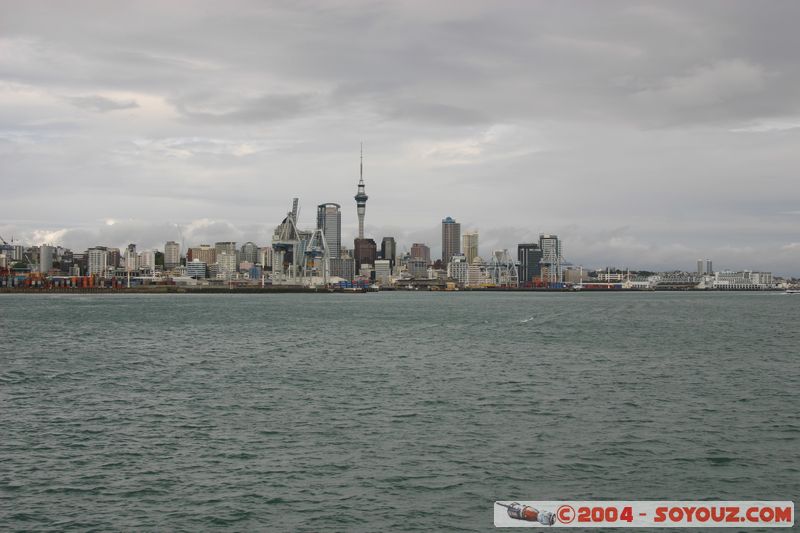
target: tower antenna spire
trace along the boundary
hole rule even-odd
[[[360,181],[363,182],[363,142],[361,142],[360,145]]]

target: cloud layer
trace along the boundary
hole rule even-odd
[[[549,231],[564,236],[567,259],[592,267],[610,265],[650,268],[691,268],[698,257],[711,257],[719,267],[768,269],[800,275],[800,187],[796,186],[800,155],[800,72],[796,59],[800,4],[780,0],[764,5],[743,1],[679,2],[366,2],[105,3],[0,3],[0,173],[2,180],[0,235],[86,248],[92,244],[158,246],[175,237],[175,223],[186,229],[186,244],[237,239],[265,243],[296,195],[301,198],[303,224],[312,225],[315,204],[334,201],[344,206],[345,242],[354,236],[359,142],[364,141],[368,231],[377,239],[393,233],[403,247],[422,239],[438,249],[440,219],[449,215],[481,233],[481,255]]]

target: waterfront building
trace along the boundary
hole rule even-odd
[[[460,286],[466,286],[468,282],[469,265],[466,261],[466,257],[462,254],[451,256],[451,259],[447,266],[447,277],[456,280]]]
[[[198,247],[194,247],[190,248],[187,258],[187,262],[192,261],[196,259],[209,265],[216,263],[216,252],[214,248],[207,244],[202,244]]]
[[[524,286],[529,285],[537,279],[541,277],[541,269],[542,251],[538,243],[522,243],[518,245],[519,279],[519,283]]]
[[[9,257],[10,256],[6,255],[5,250],[2,251],[5,253],[0,254],[0,268],[5,269],[9,267]]]
[[[108,253],[108,266],[115,269],[120,268],[122,261],[122,254],[119,248],[114,247],[107,249]]]
[[[466,286],[471,287],[481,287],[488,283],[487,268],[484,260],[479,256],[475,256],[472,261],[468,262],[467,277],[467,281]]]
[[[223,251],[217,255],[217,261],[218,273],[217,277],[221,276],[227,279],[231,278],[237,271],[237,255],[234,249],[234,253],[228,253],[227,251]]]
[[[169,241],[165,243],[164,252],[164,266],[165,270],[170,270],[180,265],[180,245],[174,241]]]
[[[392,270],[395,266],[396,262],[396,242],[394,237],[383,237],[381,244],[381,258],[384,259],[389,260]]]
[[[317,206],[317,229],[322,230],[328,250],[329,258],[339,258],[341,247],[341,216],[340,205],[335,203],[324,203]]]
[[[357,194],[354,198],[357,204],[357,211],[359,224],[358,229],[358,239],[364,239],[364,226],[365,208],[368,197],[365,192],[365,187],[363,179],[363,145],[362,147],[360,161],[360,178],[357,190]]]
[[[423,243],[413,243],[411,249],[410,254],[413,259],[420,259],[424,260],[426,266],[431,264],[431,260],[430,247]]]
[[[125,251],[125,256],[124,258],[126,271],[134,271],[138,269],[138,255],[136,249],[136,244],[131,243],[127,247]]]
[[[54,247],[47,245],[43,245],[40,247],[39,258],[39,272],[43,273],[47,273],[51,270],[53,266],[54,252]]]
[[[373,239],[357,238],[354,242],[354,256],[356,268],[356,273],[361,273],[361,265],[374,265],[377,255],[377,245]]]
[[[479,256],[478,247],[478,241],[479,237],[477,231],[463,234],[462,239],[462,251],[466,258],[468,264],[472,264],[474,259]]]
[[[375,281],[382,285],[387,285],[387,286],[391,284],[391,262],[387,259],[377,259],[374,264],[375,276]]]
[[[198,259],[194,259],[186,263],[186,275],[195,279],[202,279],[206,278],[207,274],[207,263]]]
[[[252,242],[248,242],[242,245],[240,252],[239,262],[248,262],[253,264],[257,263],[259,258],[258,255],[259,248]]]
[[[216,256],[224,252],[230,255],[234,255],[237,253],[236,242],[232,241],[224,241],[220,242],[216,242],[214,247]]]
[[[562,281],[562,264],[563,260],[562,253],[562,244],[557,235],[547,234],[540,234],[539,245],[542,253],[541,266],[541,279],[547,283],[558,283]]]
[[[329,273],[331,277],[338,277],[351,282],[355,276],[355,261],[352,257],[348,256],[347,257],[331,258],[329,261]]]
[[[442,264],[444,268],[450,262],[452,257],[461,254],[461,231],[460,224],[449,216],[442,220]]]
[[[148,250],[140,252],[138,259],[138,270],[144,270],[152,272],[155,271],[155,252]]]
[[[90,248],[86,254],[88,263],[87,274],[92,275],[105,276],[108,271],[108,252],[106,247],[99,247]]]
[[[428,278],[428,263],[426,260],[419,258],[415,258],[411,257],[406,263],[406,268],[409,275],[414,278]]]

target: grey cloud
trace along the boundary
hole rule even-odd
[[[0,20],[0,165],[3,169],[3,232],[29,235],[64,228],[76,244],[161,241],[170,221],[212,220],[219,224],[198,227],[196,238],[264,239],[297,195],[309,220],[318,201],[339,202],[350,241],[356,218],[352,198],[358,177],[358,145],[364,140],[368,227],[376,239],[391,230],[405,246],[422,239],[438,250],[438,220],[449,214],[480,231],[486,247],[508,248],[545,230],[563,234],[570,260],[670,268],[714,253],[733,267],[773,263],[775,270],[798,272],[797,236],[795,211],[800,202],[796,171],[800,166],[800,68],[798,64],[800,3],[792,1],[625,1],[606,3],[531,1],[498,5],[482,1],[402,2],[263,2],[131,3],[9,4]],[[137,221],[106,228],[104,218]]]
[[[139,104],[134,100],[116,100],[98,95],[89,95],[91,96],[67,97],[67,100],[75,106],[79,108],[103,113],[118,110],[139,108]]]

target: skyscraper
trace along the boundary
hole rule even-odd
[[[713,269],[712,260],[710,259],[706,259],[705,264],[705,270],[707,275],[713,275],[714,273]]]
[[[138,269],[138,256],[136,250],[136,244],[130,243],[126,249],[125,254],[125,267],[127,271],[133,271]]]
[[[703,259],[698,259],[697,262],[697,276],[701,276],[705,273],[704,268]]]
[[[478,232],[465,233],[462,237],[462,249],[468,264],[472,265],[474,259],[479,255],[478,248]]]
[[[317,215],[317,228],[323,232],[329,253],[329,258],[339,258],[341,250],[341,216],[340,205],[335,203],[325,203],[318,206]],[[364,219],[361,214],[359,219]]]
[[[54,247],[47,245],[42,245],[40,248],[39,267],[39,271],[43,273],[47,273],[53,267]]]
[[[168,270],[172,269],[180,265],[180,246],[177,242],[173,241],[169,241],[165,243],[164,252],[164,268]]]
[[[253,242],[249,242],[243,244],[240,251],[239,262],[248,262],[254,264],[259,262],[259,249]]]
[[[381,244],[381,255],[382,259],[390,261],[391,268],[394,268],[396,261],[396,240],[392,237],[383,237]]]
[[[88,249],[88,267],[87,271],[88,275],[94,275],[105,276],[108,270],[108,253],[106,247],[96,247]]]
[[[222,242],[215,242],[215,252],[217,256],[224,252],[230,255],[235,255],[237,252],[236,246],[236,242],[230,241],[226,241]]]
[[[458,223],[452,218],[449,216],[442,220],[442,263],[446,266],[454,255],[460,255],[461,251],[460,247],[461,239],[460,224]]]
[[[358,186],[357,194],[354,198],[357,204],[357,210],[359,222],[358,239],[364,239],[364,224],[365,208],[368,197],[365,192],[365,187],[363,179],[363,144],[362,146],[360,164],[360,180]]]
[[[427,267],[431,262],[430,247],[423,243],[413,243],[411,247],[410,255],[412,259],[419,259],[424,260]]]
[[[542,252],[541,269],[541,275],[543,280],[548,283],[562,282],[562,269],[561,265],[562,259],[562,245],[559,239],[556,235],[544,234],[540,234],[539,245]]]
[[[538,243],[523,243],[518,244],[519,278],[519,284],[522,286],[532,283],[535,279],[541,277],[541,267],[542,251]]]
[[[377,254],[377,245],[373,239],[355,239],[354,246],[355,269],[357,273],[361,273],[361,265],[374,265]]]

